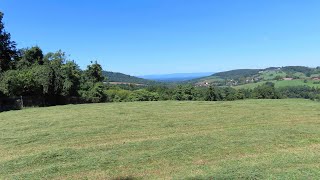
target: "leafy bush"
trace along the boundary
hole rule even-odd
[[[110,90],[106,90],[105,93],[107,95],[108,99],[108,101],[113,102],[122,102],[131,101],[130,98],[129,98],[132,93],[132,92],[128,90],[118,89],[108,89]]]
[[[129,98],[130,98],[131,101],[158,101],[159,99],[159,94],[154,92],[150,92],[144,89],[139,89],[141,90],[136,90],[131,93]]]
[[[264,84],[257,87],[253,90],[252,97],[258,99],[279,99],[280,97],[279,93],[277,92],[275,88],[274,83],[270,82],[268,82]]]
[[[107,99],[107,97],[105,93],[104,92],[104,87],[103,83],[99,82],[100,83],[94,83],[93,87],[92,85],[88,90],[80,90],[79,93],[81,97],[82,98],[87,102],[97,103],[100,102],[105,102]]]

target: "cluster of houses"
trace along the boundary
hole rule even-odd
[[[195,86],[198,87],[208,87],[211,85],[207,82],[199,82],[201,83],[196,83]]]

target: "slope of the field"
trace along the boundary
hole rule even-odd
[[[290,99],[292,100],[249,100],[230,102],[144,102],[74,105],[60,106],[44,108],[34,108],[0,113],[0,179],[131,179],[137,178],[150,179],[185,179],[189,178],[210,179],[316,179],[320,176],[320,102]]]

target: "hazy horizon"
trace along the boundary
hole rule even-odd
[[[311,68],[316,68],[320,66],[320,64],[317,66],[313,66],[297,65],[292,65],[276,66],[269,66],[258,68],[241,68],[229,69],[223,70],[212,72],[174,72],[162,73],[146,74],[141,74],[141,76],[138,72],[138,74],[132,74],[116,71],[109,70],[105,70],[105,71],[109,71],[111,72],[127,74],[128,75],[140,77],[145,76],[154,76],[167,75],[184,74],[194,74],[211,73],[216,73],[229,71],[233,70],[244,69],[264,69],[272,67],[279,67],[296,66],[303,66]]]

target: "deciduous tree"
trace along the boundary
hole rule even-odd
[[[10,33],[6,32],[4,28],[3,17],[4,13],[0,12],[0,73],[9,69],[13,66],[14,58],[16,58],[17,55],[16,44],[14,41],[11,41],[11,37]]]

